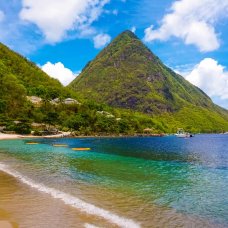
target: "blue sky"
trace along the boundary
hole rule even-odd
[[[126,29],[134,31],[139,38],[167,65],[177,72],[181,74],[188,80],[202,89],[218,104],[228,109],[228,4],[228,0],[155,0],[80,0],[9,0],[0,2],[0,41],[33,61],[50,75],[57,78],[66,85],[82,70],[86,63],[94,58],[104,46],[108,44],[113,38]]]

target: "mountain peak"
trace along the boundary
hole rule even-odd
[[[132,38],[137,38],[138,40],[138,37],[134,34],[136,33],[134,33],[130,30],[127,30],[123,31],[123,32],[119,34],[119,36],[123,36],[126,35]],[[117,37],[118,37],[118,36],[117,35]]]
[[[82,72],[70,85],[70,86],[87,98],[95,100],[116,107],[131,109],[147,113],[153,113],[174,112],[181,109],[185,105],[195,105],[203,107],[208,107],[213,105],[209,97],[205,95],[202,91],[188,82],[183,78],[164,65],[142,42],[133,32],[126,30],[116,37],[105,49],[100,52],[97,57],[84,68]]]
[[[118,42],[131,42],[135,40],[139,41],[141,42],[139,38],[131,31],[129,30],[125,30],[125,31],[119,34],[111,43],[112,44],[116,44]]]
[[[96,58],[102,58],[102,56],[106,55],[110,58],[115,62],[116,66],[119,65],[120,62],[124,62],[126,60],[131,56],[136,53],[139,55],[146,57],[147,59],[155,62],[159,60],[158,59],[151,51],[151,50],[146,47],[143,43],[133,32],[129,30],[125,30],[125,31],[119,34],[105,49],[100,52]]]

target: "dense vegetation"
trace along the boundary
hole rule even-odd
[[[179,127],[186,127],[195,130],[203,129],[205,131],[215,129],[227,129],[228,123],[228,112],[215,105],[205,93],[168,68],[130,31],[126,31],[121,34],[91,62],[89,62],[80,75],[70,84],[70,88],[74,89],[81,96],[87,99],[103,102],[113,107],[128,109],[148,114],[153,119],[157,119],[161,124],[162,120],[169,130]]]
[[[4,45],[0,43],[0,72],[1,76],[0,80],[6,79],[10,80],[10,78],[15,77],[17,85],[18,83],[24,88],[26,95],[30,96],[32,95],[39,96],[44,98],[45,97],[49,99],[53,99],[57,97],[67,97],[71,95],[70,90],[63,87],[59,81],[50,77],[45,73],[38,67],[33,63],[22,56],[14,52],[8,48]],[[12,86],[16,89],[18,88],[16,85]]]
[[[206,108],[213,107],[213,104],[208,96],[199,89],[191,84],[182,77],[178,75],[168,68],[130,31],[126,31],[120,35],[91,62],[85,68],[80,75],[70,85],[70,87],[81,93],[84,97],[108,104],[115,107],[132,109],[146,113],[160,114],[160,113],[177,111],[186,105],[191,104]]]
[[[196,87],[189,87],[189,83],[185,81],[183,85],[181,76],[173,75],[176,79],[174,87],[167,84],[174,73],[167,68],[161,69],[168,75],[160,81],[155,79],[151,73],[152,84],[160,85],[157,90],[147,93],[148,88],[144,85],[145,78],[141,76],[139,79],[135,80],[135,75],[126,71],[126,75],[122,72],[118,79],[115,71],[110,75],[109,70],[113,70],[108,64],[115,64],[106,59],[106,54],[109,53],[109,47],[96,58],[103,58],[107,62],[107,68],[100,63],[95,63],[101,66],[99,70],[102,80],[98,82],[94,81],[93,74],[94,63],[89,63],[83,72],[86,72],[86,79],[89,82],[85,88],[85,93],[82,93],[84,77],[84,73],[79,78],[81,88],[75,91],[70,88],[65,88],[56,80],[51,78],[35,65],[23,57],[12,51],[0,43],[0,127],[5,126],[7,131],[13,131],[26,134],[33,130],[37,131],[55,127],[64,131],[74,131],[76,135],[83,135],[127,134],[144,133],[144,129],[147,128],[153,129],[151,133],[172,132],[176,132],[177,128],[181,127],[194,132],[215,132],[228,131],[228,118],[227,111],[215,106],[205,94]],[[140,42],[130,33],[124,33],[123,38],[117,38],[111,46],[112,48],[118,48],[118,44],[124,46],[129,41],[131,46],[132,38],[136,44]],[[139,52],[138,59],[146,51],[149,58],[144,58],[145,64],[145,68],[149,59],[161,64],[158,58],[153,55],[147,48],[143,46],[143,50],[138,50],[135,55]],[[122,58],[127,60],[127,63],[115,62],[122,71],[121,63],[127,69],[129,63],[134,71],[136,70],[135,65],[141,63],[135,60],[132,65],[128,59],[128,48]],[[66,104],[62,101],[68,97],[79,99],[81,104]],[[38,105],[30,102],[26,96],[37,96],[43,99]],[[175,85],[182,91],[189,91],[186,93],[178,94],[173,94]],[[50,103],[53,98],[59,98],[60,102],[58,105]],[[135,92],[136,90],[141,103],[134,102]],[[100,93],[110,101],[105,103],[99,96]],[[93,92],[92,87],[93,83],[96,88],[100,86],[99,92]],[[34,127],[34,123],[43,123],[44,127]],[[80,95],[88,92],[89,98]],[[120,94],[112,95],[115,89]],[[152,103],[150,95],[154,92],[153,101]],[[123,83],[122,91],[117,87]],[[113,103],[112,96],[114,97],[117,103]],[[147,86],[151,87],[152,85],[146,82]],[[128,101],[124,103],[122,99],[127,99]],[[141,73],[145,69],[142,66]],[[120,102],[116,98],[121,97]],[[113,56],[116,56],[113,49]],[[127,104],[126,106],[117,104]],[[171,94],[174,98],[170,98]],[[97,101],[91,98],[94,97]],[[123,79],[125,76],[127,80]],[[108,84],[101,84],[105,82]]]

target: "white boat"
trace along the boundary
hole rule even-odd
[[[187,132],[186,132],[182,129],[178,129],[177,133],[176,134],[175,133],[176,137],[183,138],[188,138],[193,137],[193,134],[191,134]]]

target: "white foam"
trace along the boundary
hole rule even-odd
[[[83,201],[71,195],[55,189],[51,188],[39,183],[37,183],[32,180],[31,179],[24,176],[18,172],[13,170],[8,166],[4,164],[0,163],[0,170],[16,178],[22,182],[22,183],[26,184],[35,189],[41,192],[48,194],[53,197],[53,198],[62,200],[64,203],[89,214],[97,216],[103,218],[107,221],[109,222],[117,225],[124,228],[139,228],[140,226],[139,224],[130,219],[124,218],[112,213],[107,210],[98,207],[92,204]]]
[[[95,225],[86,223],[85,225],[84,223],[84,227],[87,228],[101,228],[96,226]]]

